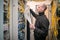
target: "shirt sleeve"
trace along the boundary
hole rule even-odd
[[[38,26],[35,28],[35,32],[36,32],[44,36],[47,34],[48,34],[48,30],[49,24],[47,27],[46,25],[39,22],[36,24]],[[44,27],[44,29],[40,28],[36,28],[42,26]]]
[[[36,27],[35,30],[36,31],[41,34],[45,32],[44,31]]]
[[[35,13],[31,8],[30,11],[30,12],[36,19],[38,15],[36,14]]]

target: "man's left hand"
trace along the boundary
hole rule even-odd
[[[32,24],[30,24],[30,29],[33,29],[34,31],[35,27],[33,24]]]

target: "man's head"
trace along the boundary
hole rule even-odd
[[[48,7],[44,4],[42,5],[37,5],[37,12],[44,12],[47,8]]]

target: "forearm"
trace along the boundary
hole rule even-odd
[[[36,19],[37,15],[37,13],[36,15],[34,11],[31,10],[33,9],[30,9],[30,12]]]
[[[38,28],[35,28],[35,31],[38,33],[43,34],[46,33],[42,30]]]

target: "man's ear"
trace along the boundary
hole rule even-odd
[[[47,8],[47,6],[46,6],[44,10],[48,9]]]
[[[45,9],[43,10],[46,10],[47,9],[47,5],[43,4],[45,5],[43,5]]]

